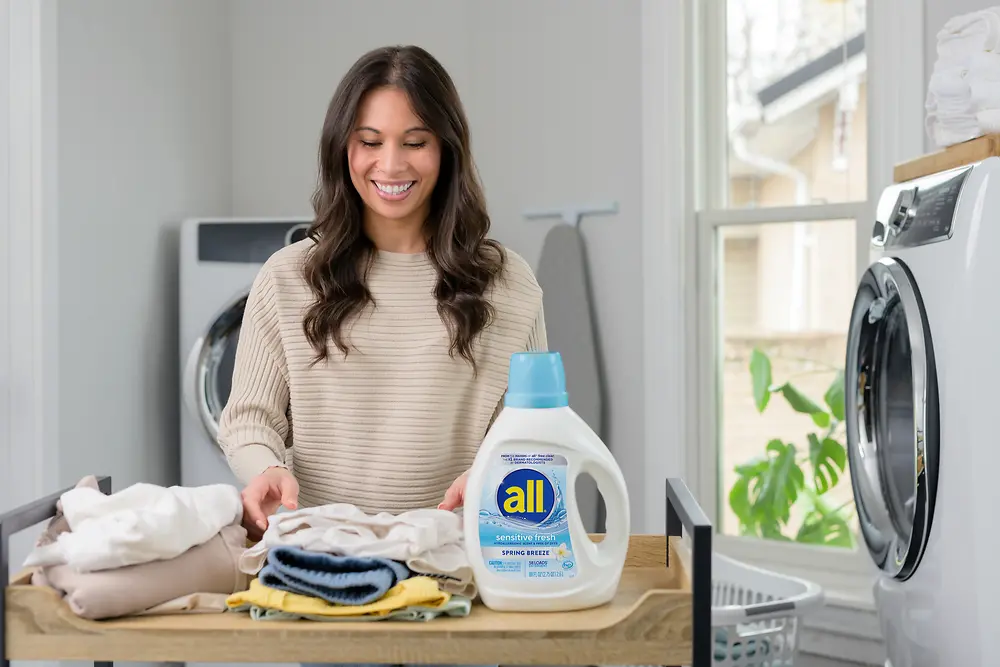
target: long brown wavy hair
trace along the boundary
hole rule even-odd
[[[314,363],[327,359],[329,338],[346,357],[349,346],[343,333],[345,323],[375,301],[365,282],[375,256],[375,246],[363,231],[363,201],[351,182],[347,160],[348,141],[354,129],[358,107],[366,93],[385,86],[393,86],[405,92],[416,114],[441,141],[441,170],[431,198],[430,214],[424,225],[428,256],[437,269],[438,279],[434,292],[438,312],[451,333],[450,356],[457,352],[477,370],[472,348],[478,335],[492,320],[495,312],[485,296],[488,286],[501,275],[507,258],[501,245],[487,236],[490,226],[484,195],[471,154],[469,126],[457,90],[443,66],[426,51],[413,45],[378,48],[363,55],[342,79],[331,100],[323,127],[319,153],[319,181],[312,202],[316,218],[307,235],[316,242],[306,260],[303,274],[315,298],[304,318],[304,332],[316,354]]]

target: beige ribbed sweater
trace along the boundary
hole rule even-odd
[[[449,333],[438,313],[433,293],[437,273],[425,254],[378,253],[367,282],[376,302],[346,326],[351,353],[345,358],[331,341],[329,359],[310,367],[314,352],[302,331],[303,316],[313,297],[302,275],[302,263],[313,241],[305,240],[280,250],[262,267],[252,287],[242,323],[230,397],[220,419],[219,442],[235,474],[244,483],[270,466],[288,464],[299,481],[301,506],[341,502],[353,503],[365,511],[401,511],[438,505],[452,481],[470,466],[485,433],[502,404],[511,353],[546,349],[542,293],[526,261],[509,250],[505,279],[493,285],[487,295],[495,310],[494,322],[484,331],[474,349],[479,371],[477,378],[462,356],[449,357]]]

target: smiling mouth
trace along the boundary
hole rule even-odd
[[[415,181],[411,181],[395,183],[388,183],[376,181],[373,180],[372,182],[381,194],[391,197],[398,197],[407,193],[415,183]]]

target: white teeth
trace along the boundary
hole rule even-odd
[[[414,182],[410,182],[402,185],[392,185],[375,182],[376,185],[379,190],[387,194],[393,195],[397,195],[408,190],[412,186]]]

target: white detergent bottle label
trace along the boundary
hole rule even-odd
[[[484,563],[490,572],[514,579],[564,579],[574,577],[577,573],[565,502],[567,483],[567,460],[563,455],[532,452],[495,452],[486,473],[479,508],[479,539]]]

